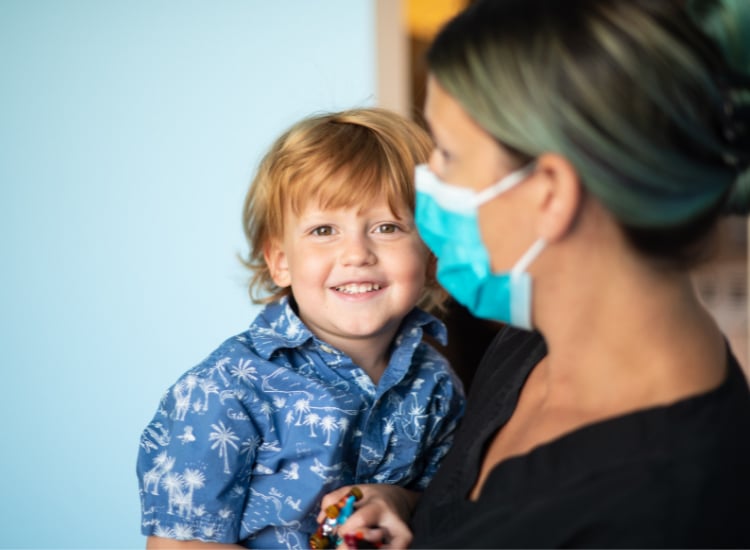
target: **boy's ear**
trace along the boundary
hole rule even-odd
[[[538,234],[548,242],[554,242],[564,237],[572,228],[576,220],[583,198],[583,191],[578,173],[572,164],[562,155],[549,153],[538,156],[536,170],[537,177],[541,178],[540,183],[541,192],[539,205]]]
[[[291,279],[286,255],[284,249],[278,241],[275,240],[265,246],[264,253],[264,258],[269,270],[271,277],[276,285],[281,288],[287,287],[291,285]]]

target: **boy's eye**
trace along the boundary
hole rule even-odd
[[[376,228],[376,232],[389,234],[397,232],[399,228],[396,224],[390,223],[385,223],[380,225]]]
[[[330,226],[321,226],[314,228],[311,232],[313,235],[318,236],[329,236],[333,234],[333,228]]]

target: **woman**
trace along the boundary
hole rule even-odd
[[[412,522],[413,540],[404,523],[417,496],[392,489],[366,487],[362,506],[341,529],[416,547],[749,547],[750,539],[750,395],[746,381],[723,335],[696,295],[688,271],[709,255],[718,218],[729,209],[744,214],[748,208],[748,77],[724,59],[734,45],[747,57],[750,40],[720,26],[747,22],[748,13],[731,14],[729,3],[702,2],[700,6],[676,0],[491,0],[476,3],[441,30],[428,55],[430,70],[425,113],[437,145],[427,169],[417,170],[417,225],[438,259],[438,278],[450,293],[477,315],[509,323],[489,348],[475,376],[463,424],[436,477],[419,500]],[[695,20],[706,21],[727,40],[720,46],[701,30]],[[732,6],[747,10],[748,3],[742,0]]]

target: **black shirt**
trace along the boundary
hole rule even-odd
[[[452,447],[437,474],[421,498],[413,519],[414,548],[488,548],[617,547],[640,548],[684,547],[750,547],[750,391],[737,361],[728,350],[728,376],[717,389],[667,405],[646,409],[587,425],[526,453],[501,462],[490,472],[477,502],[467,499],[476,481],[485,448],[514,411],[520,391],[530,372],[547,351],[540,334],[504,328],[489,348],[475,376],[465,415]]]

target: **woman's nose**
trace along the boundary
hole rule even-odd
[[[442,169],[443,159],[441,154],[437,148],[433,148],[429,156],[427,164],[431,172],[435,174],[439,174],[442,173]]]

